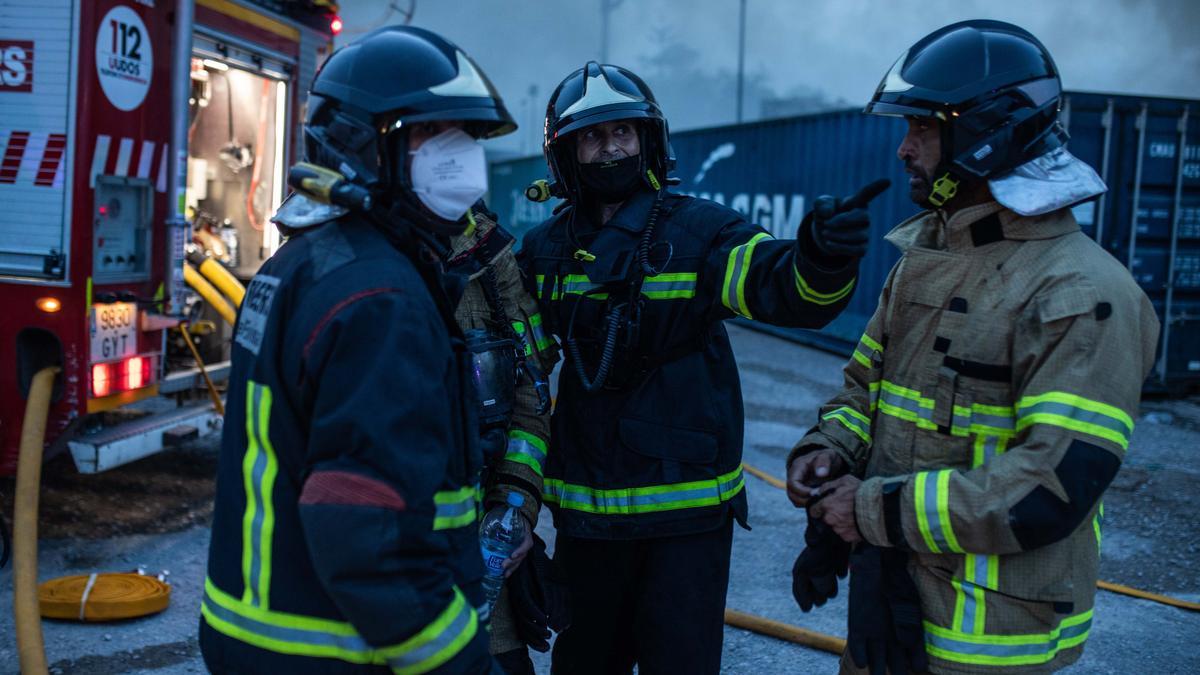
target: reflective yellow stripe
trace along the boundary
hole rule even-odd
[[[244,587],[243,600],[262,607],[268,607],[272,564],[272,548],[274,523],[273,489],[278,472],[278,461],[269,437],[272,396],[270,387],[248,380],[246,398],[246,420],[247,448],[242,465],[246,504],[243,516],[242,551],[242,568]]]
[[[927,512],[923,507],[927,500],[927,484],[928,472],[920,472],[915,475],[914,486],[914,499],[915,513],[919,530],[929,550],[934,553],[942,553],[934,541],[932,532],[928,521]]]
[[[543,487],[543,499],[562,508],[598,514],[631,515],[718,505],[733,498],[744,488],[744,479],[740,464],[736,469],[713,479],[674,484],[629,488],[597,489],[586,486],[566,483],[559,479],[546,478]]]
[[[882,353],[884,350],[883,346],[872,338],[869,334],[865,333],[860,337],[860,341],[866,345],[867,347],[876,352]]]
[[[851,280],[842,288],[831,293],[818,292],[810,286],[793,263],[793,270],[797,292],[802,300],[815,304],[824,306],[836,303],[851,293],[856,282],[856,278]]]
[[[916,474],[914,486],[914,509],[919,529],[926,544],[932,553],[954,552],[962,554],[963,550],[959,545],[951,525],[948,501],[950,475],[953,470],[949,469],[935,472],[920,472]],[[933,487],[928,485],[929,474],[935,474]]]
[[[1114,406],[1065,392],[1051,391],[1039,395],[1022,397],[1017,404],[1017,431],[1022,430],[1034,424],[1044,424],[1088,434],[1111,442],[1126,450],[1134,428],[1134,422],[1126,412]]]
[[[1083,613],[1065,618],[1059,625],[1047,633],[1016,635],[975,635],[938,626],[928,621],[924,622],[926,634],[926,649],[929,654],[942,659],[958,663],[989,666],[1005,666],[1036,665],[1048,663],[1061,651],[1085,643],[1090,631],[1093,611],[1089,610]]]
[[[735,313],[749,319],[753,318],[746,304],[744,286],[749,273],[750,265],[754,249],[760,241],[772,238],[768,233],[760,232],[752,237],[749,241],[732,249],[729,253],[721,296],[723,305]]]
[[[476,611],[469,606],[460,590],[455,587],[453,600],[435,619],[410,638],[398,644],[376,648],[369,645],[350,623],[265,609],[240,601],[216,587],[211,580],[206,578],[201,612],[205,620],[213,629],[239,641],[278,653],[323,658],[333,658],[356,664],[391,665],[394,670],[405,673],[423,673],[442,665],[459,653],[478,631],[478,621]]]
[[[508,434],[508,440],[506,449],[505,460],[523,464],[534,470],[539,476],[543,474],[542,465],[546,458],[548,450],[545,441],[535,435],[520,429],[511,429]]]
[[[951,435],[963,437],[973,434],[983,434],[999,437],[1011,437],[1017,432],[1012,407],[981,404],[972,404],[969,408],[964,406],[954,406],[950,429]],[[877,403],[880,412],[914,424],[919,428],[934,431],[938,430],[938,425],[933,421],[934,399],[922,396],[918,391],[885,380],[880,383],[881,394]]]
[[[949,494],[949,486],[952,470],[944,470],[938,473],[937,482],[937,508],[942,531],[946,543],[951,551],[959,553],[965,552],[959,545],[953,530],[948,506]]]
[[[436,512],[433,524],[433,530],[442,530],[451,529],[473,525],[476,521],[477,515],[476,504],[480,488],[473,486],[466,486],[456,490],[435,492],[434,499]]]
[[[857,436],[865,443],[869,445],[873,442],[870,434],[871,426],[871,420],[853,408],[842,406],[821,416],[822,420],[835,420]]]
[[[405,674],[425,673],[445,663],[458,654],[475,635],[478,629],[477,612],[466,603],[466,599],[456,586],[452,602],[436,619],[417,634],[400,644],[379,650],[396,673]]]

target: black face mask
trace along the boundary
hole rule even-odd
[[[640,169],[640,155],[636,155],[620,159],[591,163],[582,163],[578,165],[580,181],[587,195],[603,203],[617,203],[626,200],[643,185]]]

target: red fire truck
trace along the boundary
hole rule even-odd
[[[284,195],[285,172],[300,144],[301,107],[306,89],[340,25],[335,4],[325,0],[0,0],[0,474],[13,473],[30,378],[45,365],[59,365],[46,441],[71,451],[80,472],[98,472],[158,451],[173,440],[217,431],[221,421],[210,403],[159,405],[157,411],[116,423],[113,411],[197,386],[196,371],[169,357],[168,336],[194,301],[183,282],[184,250],[201,229],[220,243],[221,262],[235,275],[247,279],[280,242],[267,220]],[[228,364],[215,363],[211,368],[218,376]]]

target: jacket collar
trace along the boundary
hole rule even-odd
[[[915,246],[950,251],[962,251],[1004,240],[1036,240],[1053,238],[1080,230],[1070,209],[1065,208],[1037,216],[1022,216],[994,201],[959,210],[947,218],[944,211],[924,211],[898,225],[884,238],[904,252]]]

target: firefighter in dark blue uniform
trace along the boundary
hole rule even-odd
[[[297,189],[274,218],[289,239],[251,281],[235,332],[226,424],[219,465],[210,557],[202,607],[201,646],[208,667],[216,673],[502,673],[489,654],[476,515],[481,462],[470,359],[453,314],[458,285],[440,269],[447,242],[469,225],[468,209],[486,187],[482,148],[475,142],[516,128],[493,87],[461,50],[430,32],[406,27],[381,29],[334,53],[322,67],[310,91],[305,137],[307,163],[294,167],[288,181]]]
[[[713,202],[669,193],[665,184],[672,163],[666,122],[650,89],[633,72],[592,62],[567,77],[554,92],[547,111],[545,154],[553,179],[548,192],[566,198],[565,208],[525,236],[521,260],[526,280],[568,357],[560,377],[543,490],[557,527],[556,559],[564,565],[571,588],[573,624],[558,638],[553,656],[555,673],[628,673],[636,661],[641,673],[715,673],[719,670],[733,519],[745,523],[747,510],[742,471],[743,410],[737,368],[722,320],[738,316],[785,326],[820,328],[837,316],[851,298],[869,224],[865,204],[887,184],[874,184],[850,200],[819,199],[794,240],[776,240],[736,212]]]

